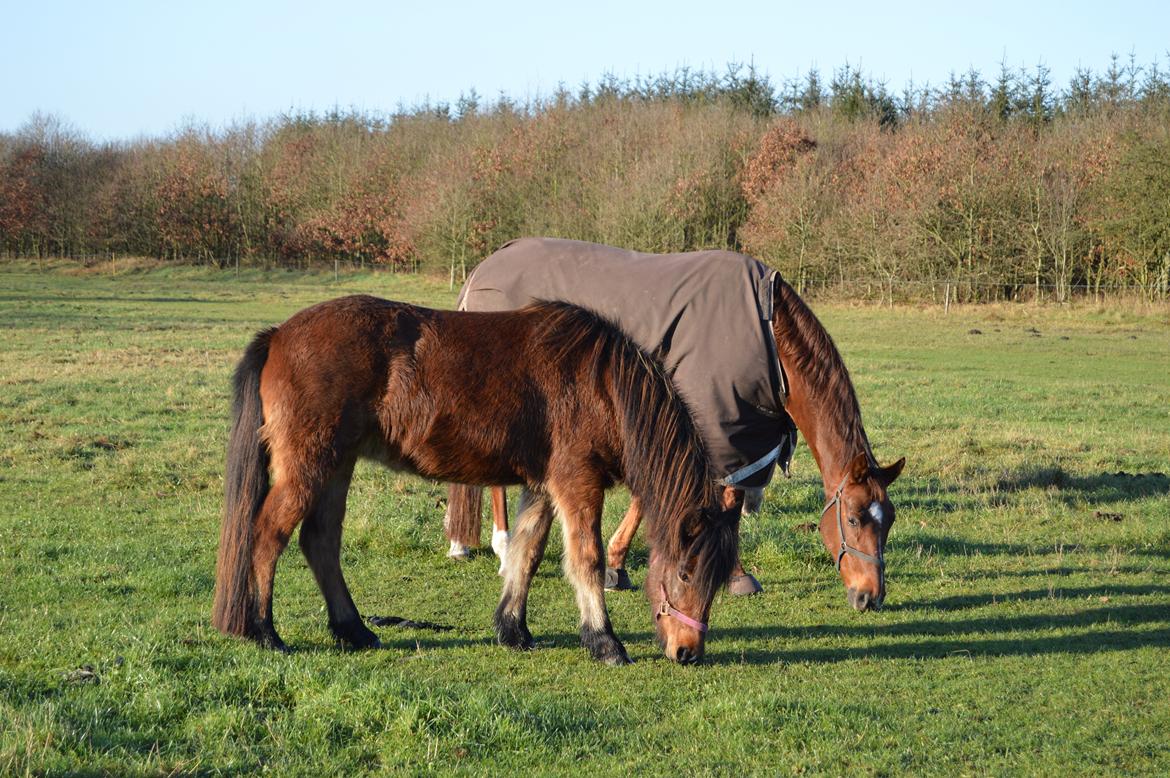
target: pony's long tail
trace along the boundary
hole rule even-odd
[[[248,346],[234,374],[233,418],[227,451],[224,512],[219,544],[212,624],[223,633],[245,636],[259,619],[257,598],[252,571],[254,523],[269,491],[269,453],[259,433],[264,422],[260,394],[260,376],[268,356],[270,339],[275,330],[270,328],[259,333]]]
[[[457,484],[450,484],[448,488],[448,503],[447,512],[444,522],[444,530],[448,539],[467,547],[477,547],[480,542],[482,515],[482,487]]]

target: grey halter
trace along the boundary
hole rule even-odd
[[[864,552],[848,544],[845,537],[841,496],[850,474],[846,474],[836,489],[832,498],[822,511],[822,518],[836,504],[836,519],[840,542],[840,546],[836,558],[836,569],[840,571],[843,557],[847,554],[876,565],[881,584],[884,588],[884,555],[880,536],[878,544],[878,552],[876,556]]]

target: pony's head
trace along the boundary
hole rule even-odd
[[[868,454],[860,453],[852,460],[838,486],[823,510],[820,526],[821,536],[838,569],[850,603],[855,609],[862,611],[880,608],[885,596],[884,551],[887,537],[895,518],[894,507],[888,498],[887,487],[900,475],[905,463],[904,457],[886,468],[872,465]]]
[[[645,588],[655,623],[656,635],[668,658],[683,664],[693,664],[703,657],[709,611],[716,591],[727,581],[738,555],[738,529],[740,506],[737,500],[734,505],[702,509],[697,519],[674,549],[668,543],[654,548],[651,553]]]

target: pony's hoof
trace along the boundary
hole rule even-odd
[[[447,557],[453,560],[460,561],[464,561],[468,559],[470,550],[468,547],[456,541],[451,541]]]
[[[750,596],[764,592],[762,587],[757,580],[750,574],[746,574],[738,576],[733,576],[728,583],[728,588],[731,594],[735,596]]]
[[[275,651],[286,654],[292,653],[289,648],[270,625],[262,625],[256,627],[244,634],[260,647],[266,649]]]
[[[610,666],[618,666],[632,664],[632,660],[629,657],[622,643],[610,631],[582,628],[581,637],[582,644],[591,654],[594,659]]]
[[[378,636],[359,622],[351,624],[338,625],[332,628],[338,647],[344,650],[357,650],[380,649],[382,645]]]
[[[611,654],[604,657],[598,657],[598,659],[608,666],[615,667],[629,665],[634,663],[622,647],[620,652],[615,654]]]
[[[496,627],[497,639],[500,645],[516,650],[525,651],[535,648],[535,642],[526,625],[514,618],[509,617],[497,618]]]
[[[625,568],[613,568],[607,567],[605,573],[604,587],[606,591],[616,591],[631,590],[634,588]]]

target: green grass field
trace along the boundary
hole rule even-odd
[[[717,597],[705,664],[684,669],[661,657],[642,592],[609,595],[611,618],[637,664],[617,669],[598,666],[578,647],[572,590],[560,573],[558,530],[534,586],[529,618],[539,649],[523,655],[495,646],[490,622],[500,584],[490,552],[458,565],[443,558],[441,485],[362,465],[351,492],[342,564],[362,612],[449,624],[449,632],[380,628],[384,651],[346,654],[333,648],[317,587],[294,544],[281,562],[276,585],[275,621],[295,653],[279,656],[218,635],[209,625],[228,413],[228,375],[253,332],[313,302],[356,290],[443,307],[455,298],[444,282],[415,276],[247,273],[240,277],[192,268],[102,274],[8,262],[0,276],[0,774],[253,774],[409,773],[778,774],[1167,774],[1170,761],[1170,313],[1133,307],[889,309],[813,303],[851,367],[874,448],[882,461],[908,456],[906,472],[890,491],[899,513],[888,547],[889,593],[882,612],[853,613],[818,537],[798,527],[817,518],[822,504],[819,477],[806,447],[798,450],[792,479],[773,482],[763,514],[743,524],[744,559],[767,590],[751,600]],[[618,490],[607,504],[606,532],[614,528],[628,498]],[[636,585],[645,573],[645,547],[636,544],[631,567]]]

